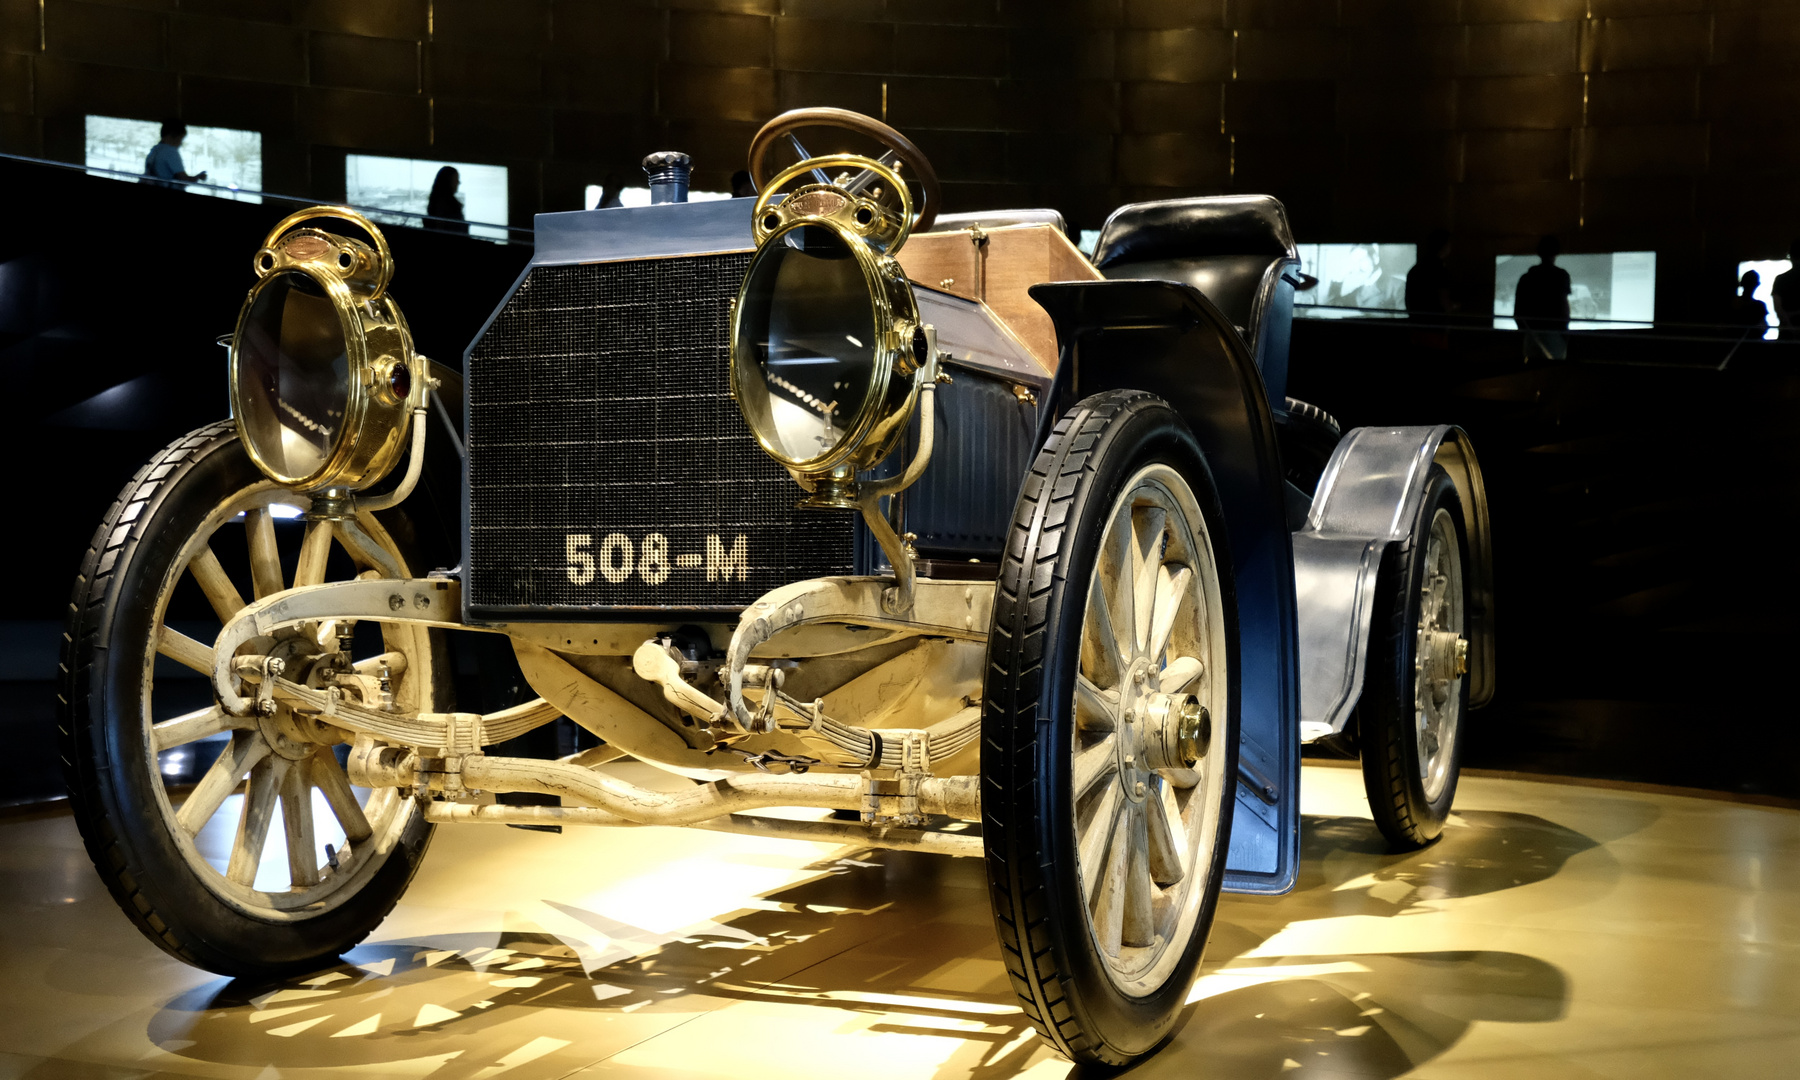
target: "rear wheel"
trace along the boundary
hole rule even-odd
[[[1313,495],[1332,454],[1341,439],[1341,428],[1338,421],[1323,409],[1291,397],[1284,400],[1285,411],[1277,416],[1276,433],[1285,479],[1308,496]]]
[[[1085,400],[1062,418],[1024,482],[996,599],[985,692],[983,806],[988,875],[1003,955],[1024,1012],[1048,1042],[1075,1061],[1120,1065],[1154,1049],[1171,1031],[1201,957],[1222,883],[1236,773],[1237,709],[1232,679],[1236,624],[1223,549],[1223,524],[1209,472],[1191,434],[1169,405],[1146,393],[1114,392]]]
[[[1377,620],[1385,614],[1387,626],[1375,625],[1359,723],[1366,792],[1376,824],[1393,847],[1409,850],[1424,846],[1439,836],[1453,801],[1459,775],[1463,719],[1468,709],[1465,566],[1468,547],[1461,503],[1447,472],[1433,465],[1409,539],[1391,553],[1377,597]]]
[[[278,706],[273,716],[232,717],[219,708],[208,684],[215,635],[247,602],[295,586],[357,576],[408,575],[403,517],[362,515],[346,523],[295,520],[308,501],[266,480],[247,457],[230,422],[198,430],[160,453],[128,484],[96,533],[74,590],[64,648],[62,741],[72,804],[91,857],[122,909],[147,936],[179,959],[223,974],[256,977],[326,964],[365,937],[395,904],[423,853],[431,829],[410,799],[398,791],[353,789],[341,762],[338,730]],[[428,711],[438,704],[430,633],[416,627],[324,624],[259,639],[261,649],[288,657],[289,678],[298,678],[344,641],[372,672],[385,666],[398,709]]]

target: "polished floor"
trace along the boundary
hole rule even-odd
[[[1013,1007],[993,942],[979,862],[670,830],[540,834],[487,826],[442,828],[418,880],[394,914],[337,968],[275,985],[239,985],[178,964],[138,937],[105,895],[65,814],[0,819],[0,1079],[413,1077],[449,1080],[573,1077],[1062,1078],[1075,1070],[1038,1044]],[[1309,763],[1303,779],[1304,859],[1299,888],[1284,898],[1224,898],[1204,969],[1173,1042],[1132,1072],[1141,1077],[1731,1077],[1800,1077],[1800,811],[1673,795],[1475,776],[1465,778],[1451,826],[1435,847],[1406,857],[1384,854],[1352,769]]]

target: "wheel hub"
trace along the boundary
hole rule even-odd
[[[1414,693],[1418,771],[1428,798],[1435,798],[1448,780],[1448,760],[1445,751],[1454,738],[1459,712],[1456,702],[1460,680],[1468,671],[1469,642],[1462,634],[1462,586],[1460,564],[1452,524],[1442,508],[1434,516],[1426,545],[1415,650]]]
[[[311,757],[322,744],[337,740],[326,735],[322,725],[312,718],[299,716],[288,706],[277,702],[272,713],[255,715],[258,730],[276,755],[294,762]],[[304,683],[316,682],[311,675],[322,652],[316,641],[297,631],[288,631],[280,635],[268,654],[283,661],[284,677]]]
[[[1211,715],[1195,695],[1184,693],[1163,693],[1158,688],[1153,662],[1146,657],[1134,660],[1121,686],[1118,764],[1122,791],[1132,802],[1140,802],[1149,794],[1151,775],[1159,770],[1192,769],[1203,757],[1211,735]]]

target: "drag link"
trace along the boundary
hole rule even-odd
[[[785,806],[861,811],[865,808],[866,780],[858,774],[746,775],[729,777],[672,794],[648,789],[580,767],[550,761],[467,754],[459,758],[460,786],[465,790],[493,792],[531,792],[558,796],[568,803],[599,809],[627,821],[648,825],[683,826],[762,807]],[[414,788],[422,772],[428,780],[445,774],[421,766],[418,755],[392,747],[360,746],[351,758],[351,780],[360,786]],[[918,793],[919,812],[967,820],[980,819],[979,777],[921,778]]]

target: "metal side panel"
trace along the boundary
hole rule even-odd
[[[1301,672],[1301,736],[1308,741],[1342,730],[1360,696],[1368,656],[1375,593],[1382,555],[1389,543],[1405,540],[1422,498],[1429,469],[1435,463],[1445,468],[1462,499],[1470,559],[1468,568],[1471,704],[1478,707],[1492,698],[1494,658],[1491,535],[1484,483],[1468,437],[1459,427],[1440,425],[1428,427],[1358,428],[1346,433],[1328,462],[1304,528],[1293,535]]]
[[[1301,740],[1310,741],[1342,730],[1360,696],[1368,652],[1372,610],[1379,569],[1388,540],[1353,537],[1331,537],[1302,531],[1293,536],[1301,682]]]

